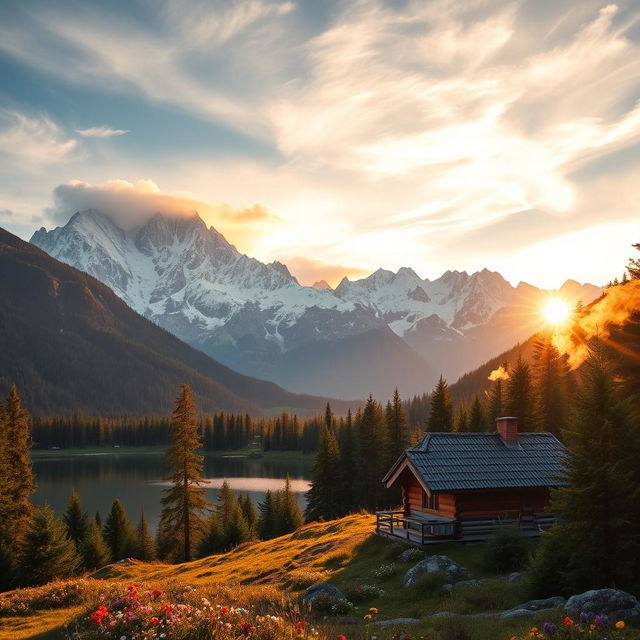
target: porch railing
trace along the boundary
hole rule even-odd
[[[382,511],[376,512],[376,533],[404,539],[410,542],[424,544],[429,540],[453,537],[455,530],[455,521],[439,518],[419,517],[408,517],[401,511]]]

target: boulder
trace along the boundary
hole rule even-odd
[[[508,575],[507,579],[507,583],[512,584],[520,583],[522,580],[522,574],[519,572],[513,572]]]
[[[556,609],[565,605],[566,599],[560,596],[545,599],[531,600],[516,606],[502,613],[501,617],[506,619],[514,617],[521,617],[532,613]]]
[[[461,581],[471,579],[471,575],[467,569],[458,565],[452,560],[446,556],[442,555],[434,555],[419,562],[407,571],[404,578],[404,587],[410,587],[417,581],[420,576],[425,574],[442,573],[447,583],[454,584]]]
[[[380,626],[386,627],[386,626],[420,624],[421,620],[420,619],[412,618],[396,618],[398,619],[383,620],[379,620],[374,623]]]
[[[485,580],[471,579],[467,580],[463,580],[456,583],[454,587],[457,587],[478,586],[487,581]]]
[[[346,596],[336,587],[326,582],[320,582],[308,587],[305,591],[302,598],[305,603],[310,604],[317,598],[322,595],[328,595],[340,600],[346,600]]]
[[[566,611],[573,614],[584,612],[599,615],[605,614],[611,618],[614,622],[620,620],[636,616],[640,616],[640,603],[636,597],[624,591],[609,588],[605,589],[590,590],[583,593],[570,597],[565,606]]]
[[[536,611],[531,610],[527,609],[521,609],[515,608],[504,612],[500,614],[500,619],[510,619],[530,616],[535,615],[549,611],[554,611],[555,608],[540,609]]]
[[[416,548],[410,548],[405,550],[397,557],[400,561],[405,563],[412,562],[423,559],[426,555],[424,551]]]

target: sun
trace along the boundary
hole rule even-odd
[[[565,301],[559,298],[550,298],[545,304],[543,308],[543,315],[548,324],[559,325],[565,323],[571,317],[571,308]]]

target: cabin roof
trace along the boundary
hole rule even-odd
[[[432,491],[440,491],[532,487],[562,486],[566,484],[560,477],[564,470],[563,461],[567,453],[564,446],[552,433],[518,433],[517,444],[507,444],[498,433],[447,433],[435,432],[427,434],[419,444],[406,450],[383,479],[388,486],[392,483],[400,466],[407,461],[411,470],[420,475],[418,479]]]

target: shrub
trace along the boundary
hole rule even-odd
[[[378,569],[373,572],[374,577],[380,580],[386,580],[395,575],[397,571],[397,566],[393,563],[386,563],[381,565]]]
[[[376,585],[364,584],[346,589],[345,594],[350,602],[357,603],[384,596],[384,591]]]
[[[402,555],[402,560],[405,562],[416,562],[421,560],[425,558],[425,552],[419,549],[415,548],[407,548]]]
[[[491,571],[499,573],[518,570],[524,567],[528,561],[530,550],[530,540],[524,537],[517,526],[500,526],[492,537],[484,545],[483,561],[486,568]]]
[[[445,583],[445,576],[440,572],[436,572],[434,573],[426,573],[419,576],[412,585],[414,591],[427,594],[435,594],[439,592]]]
[[[383,559],[388,560],[394,560],[403,552],[406,547],[401,543],[397,542],[393,542],[386,546],[382,555]]]
[[[321,594],[314,599],[311,604],[311,608],[314,613],[329,615],[345,615],[351,613],[355,606],[349,601],[337,598],[333,595],[329,594]]]

